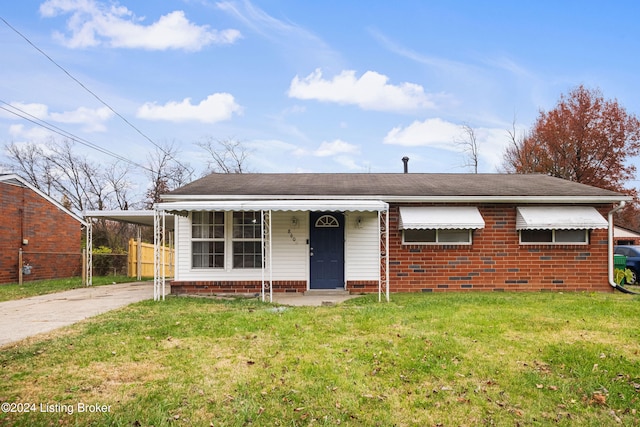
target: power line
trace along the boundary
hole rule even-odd
[[[171,153],[166,151],[161,145],[159,145],[122,115],[118,112],[99,96],[91,90],[45,52],[36,45],[28,38],[15,28],[0,15],[0,19],[12,30],[22,38],[30,45],[49,60],[52,63],[97,100],[111,111],[144,138],[181,166],[183,169],[189,169],[180,162],[180,161],[173,157]]]
[[[62,136],[70,139],[83,145],[96,150],[117,159],[148,171],[153,172],[152,170],[145,166],[135,162],[123,156],[101,147],[96,144],[75,135],[67,131],[44,120],[40,119],[21,109],[2,100],[0,100],[1,103],[7,106],[7,107],[0,105],[0,109],[17,116],[34,124]]]

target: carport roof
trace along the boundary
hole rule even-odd
[[[104,210],[95,210],[93,211],[86,211],[84,214],[85,218],[101,218],[109,220],[133,224],[154,227],[154,210],[116,210],[112,211]],[[165,219],[167,229],[174,229],[174,217],[171,215],[167,215]]]

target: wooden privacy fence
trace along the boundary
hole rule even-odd
[[[142,243],[132,238],[129,240],[128,257],[128,277],[154,277],[154,244]],[[174,248],[165,247],[164,252],[164,275],[167,277],[173,277],[174,273]]]

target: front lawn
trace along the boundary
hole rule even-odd
[[[81,277],[71,277],[69,278],[55,279],[32,281],[25,281],[22,285],[16,284],[0,284],[0,302],[63,291],[83,287]],[[136,281],[135,279],[125,276],[93,276],[92,281],[93,286],[98,286],[116,283],[123,283]]]
[[[391,303],[378,303],[375,295],[355,299],[334,307],[280,307],[253,300],[214,300],[202,298],[169,297],[165,302],[145,301],[92,319],[41,338],[0,349],[0,399],[6,408],[23,412],[0,412],[1,425],[200,426],[295,426],[308,425],[395,426],[553,425],[568,426],[638,425],[640,417],[640,298],[623,294],[551,293],[451,293],[443,294],[394,294]],[[25,414],[24,403],[33,405]]]

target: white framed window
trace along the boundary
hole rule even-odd
[[[520,244],[576,244],[574,245],[588,244],[589,240],[589,236],[588,229],[569,229],[565,230],[553,229],[544,229],[540,230],[519,230]]]
[[[224,268],[225,250],[225,217],[224,212],[193,212],[192,215],[192,268]]]
[[[470,245],[472,242],[472,229],[405,229],[403,232],[403,244],[431,244],[435,245],[458,244],[465,244]]]
[[[233,269],[262,268],[261,216],[260,212],[233,212],[232,235]]]

